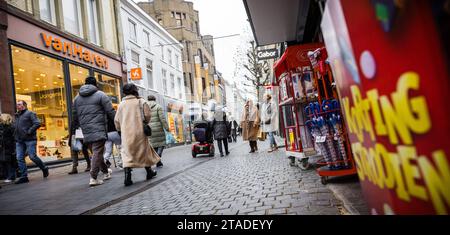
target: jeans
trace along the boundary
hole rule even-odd
[[[35,140],[31,141],[17,141],[16,144],[17,159],[21,177],[27,177],[27,168],[25,160],[25,153],[28,153],[29,158],[42,170],[47,169],[47,168],[40,158],[36,155],[36,148],[37,142],[38,141]]]
[[[217,142],[220,154],[223,155],[222,145],[222,141],[225,148],[225,152],[227,153],[229,152],[228,149],[228,139],[218,139]]]
[[[96,179],[97,179],[98,173],[101,171],[106,174],[108,173],[108,168],[104,161],[103,156],[105,148],[105,141],[103,140],[104,141],[100,141],[92,143],[91,145],[93,153],[91,170],[90,172],[91,178]]]
[[[277,146],[277,144],[274,137],[275,132],[269,132],[267,133],[268,135],[271,147],[273,147]]]
[[[105,143],[105,147],[104,160],[106,161],[110,159],[113,151],[113,144],[120,148],[121,142],[121,138],[118,132],[109,132],[108,134],[108,138]]]
[[[165,147],[163,145],[162,147],[158,147],[154,149],[160,157],[161,158],[162,158],[162,154]]]

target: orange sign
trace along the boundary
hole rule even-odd
[[[142,72],[141,68],[133,68],[130,73],[131,75],[131,80],[141,80],[142,78]]]
[[[41,33],[41,37],[44,44],[47,48],[51,48],[55,51],[63,54],[69,57],[71,56],[75,58],[77,57],[81,61],[95,65],[100,68],[108,69],[108,60],[104,57],[89,50],[75,43],[68,41],[64,41],[60,38],[48,35],[45,33]]]

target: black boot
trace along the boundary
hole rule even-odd
[[[163,164],[161,160],[157,163],[157,165],[155,166],[159,167],[163,167]]]
[[[157,173],[157,172],[151,169],[151,167],[145,167],[145,169],[147,173],[146,180],[150,180],[151,179],[158,174]]]
[[[124,168],[125,175],[125,179],[124,182],[125,186],[129,186],[133,184],[132,179],[132,175],[131,173],[132,169],[130,168]]]
[[[74,174],[78,174],[77,167],[75,166],[73,166],[72,169],[68,174],[70,175]]]

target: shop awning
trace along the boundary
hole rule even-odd
[[[317,4],[310,0],[243,0],[256,42],[259,46],[285,42],[310,42],[316,31],[314,27],[318,27],[319,23],[315,22],[320,15]]]
[[[280,59],[274,64],[274,69],[276,77],[279,78],[280,75],[287,71],[293,70],[299,67],[312,66],[308,56],[308,51],[314,51],[319,48],[324,47],[324,43],[311,43],[307,44],[292,46],[288,47],[287,49]]]

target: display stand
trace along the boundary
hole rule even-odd
[[[326,184],[329,177],[356,174],[356,168],[354,163],[346,129],[343,120],[338,97],[330,67],[326,62],[327,54],[323,44],[317,43],[315,44],[299,45],[288,48],[281,58],[274,66],[278,85],[280,89],[279,96],[279,102],[282,130],[285,135],[286,154],[291,160],[291,165],[295,165],[296,159],[300,168],[304,170],[309,168],[309,157],[320,156],[317,172],[321,177],[321,183]]]

